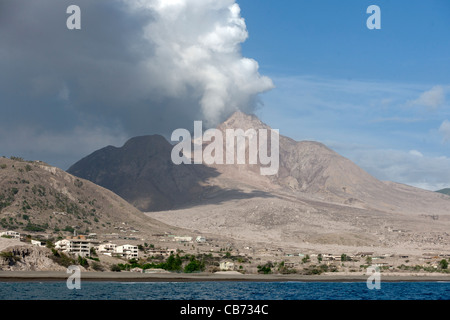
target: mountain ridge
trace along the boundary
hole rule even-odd
[[[419,189],[407,188],[398,184],[380,181],[349,160],[320,142],[312,141],[297,141],[279,134],[279,172],[271,177],[258,175],[260,164],[229,165],[225,164],[201,165],[183,164],[176,166],[171,161],[170,154],[173,146],[163,137],[158,135],[144,136],[131,138],[121,147],[106,147],[95,152],[79,161],[69,168],[68,172],[91,181],[115,192],[142,211],[158,211],[178,208],[196,203],[201,204],[203,200],[211,198],[211,191],[248,188],[265,192],[287,192],[299,198],[310,197],[326,202],[348,205],[360,208],[380,210],[390,212],[405,212],[419,214],[431,210],[436,214],[448,214],[447,203],[442,202],[443,198],[434,193]],[[270,126],[262,122],[258,117],[237,111],[216,128],[224,133],[227,129],[258,130],[271,130]],[[203,147],[207,146],[208,142],[204,143]]]

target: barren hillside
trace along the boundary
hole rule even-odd
[[[147,217],[124,200],[112,192],[96,185],[89,181],[75,177],[59,169],[40,162],[31,162],[16,158],[12,159],[0,158],[0,219],[1,229],[14,230],[27,233],[38,232],[58,234],[60,232],[76,230],[80,233],[98,233],[117,232],[117,227],[127,224],[128,228],[150,233],[169,228],[163,224]]]

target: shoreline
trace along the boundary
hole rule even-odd
[[[362,274],[357,274],[353,275],[345,274],[299,275],[283,275],[273,274],[269,275],[251,274],[222,274],[200,273],[196,274],[170,273],[156,273],[108,272],[81,272],[81,281],[100,282],[205,282],[209,281],[216,282],[227,282],[231,281],[240,282],[366,282],[369,276]],[[0,271],[0,282],[36,282],[59,281],[66,281],[71,274],[61,271]],[[381,282],[427,282],[446,281],[450,282],[450,274],[445,275],[441,274],[437,275],[433,274],[385,274],[381,273]]]

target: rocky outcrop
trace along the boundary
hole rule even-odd
[[[47,248],[38,247],[27,245],[19,245],[10,247],[2,251],[0,255],[0,270],[19,271],[52,271],[65,270],[66,268],[57,264],[50,258],[52,254],[51,250]]]

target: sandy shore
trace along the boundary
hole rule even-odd
[[[170,273],[153,273],[147,274],[143,273],[121,272],[81,272],[81,279],[86,281],[145,282],[186,282],[209,281],[243,281],[264,282],[289,281],[312,282],[367,282],[368,276],[361,274],[341,274],[335,273],[309,276],[303,275],[257,275],[253,274],[249,275],[200,273],[196,274]],[[57,281],[66,281],[70,274],[64,272],[52,271],[0,271],[0,282]],[[401,273],[387,273],[381,275],[381,281],[392,282],[405,282],[442,281],[450,281],[450,274],[423,274]]]

